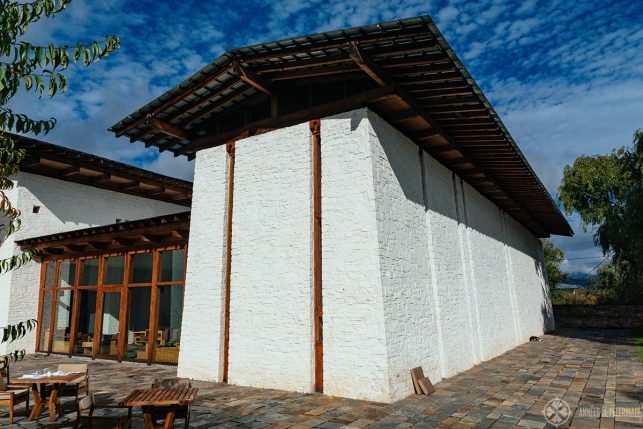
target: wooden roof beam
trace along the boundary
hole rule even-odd
[[[384,72],[381,69],[373,60],[363,55],[356,42],[352,42],[349,55],[355,64],[377,83],[381,86],[393,85],[393,80]]]
[[[63,178],[68,177],[75,174],[80,172],[80,167],[76,166],[72,166],[70,167],[59,171],[58,176],[58,177]]]
[[[182,128],[167,122],[162,121],[153,117],[148,117],[147,122],[153,130],[155,130],[167,135],[189,142],[195,139],[194,135],[188,131]]]
[[[271,95],[275,93],[272,82],[257,74],[248,68],[244,66],[242,66],[239,62],[235,62],[232,67],[232,73],[244,82],[258,90],[266,94]]]
[[[88,245],[97,250],[103,250],[107,248],[109,246],[110,242],[92,241],[87,241]]]
[[[314,106],[291,113],[272,118],[263,119],[232,130],[202,137],[174,152],[175,157],[184,154],[192,154],[199,150],[212,147],[218,146],[237,139],[245,135],[255,134],[259,130],[267,130],[292,126],[316,118],[328,116],[364,107],[373,102],[395,96],[395,86],[387,86],[379,88],[368,90],[348,97]]]

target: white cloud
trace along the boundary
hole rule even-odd
[[[73,2],[59,18],[35,25],[29,35],[31,41],[65,43],[100,38],[107,34],[120,34],[123,48],[105,61],[86,69],[69,69],[70,90],[66,94],[36,102],[32,95],[18,97],[11,105],[36,117],[55,115],[59,120],[58,126],[46,140],[149,168],[162,173],[188,178],[192,175],[193,163],[120,139],[105,131],[109,126],[191,75],[225,49],[292,36],[432,13],[446,37],[485,91],[551,193],[556,193],[563,167],[581,154],[605,153],[618,146],[630,144],[633,130],[643,126],[643,81],[643,28],[639,22],[643,12],[643,2],[620,0],[609,2],[594,0],[572,3],[562,0],[536,1],[394,0],[317,0],[245,1],[232,4],[222,0],[207,2],[161,2],[150,0],[108,0],[100,2]],[[576,253],[591,256],[601,252],[588,243],[585,233],[571,239],[555,238],[571,259]],[[591,260],[569,261],[571,270],[590,269]]]

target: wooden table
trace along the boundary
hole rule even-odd
[[[56,375],[42,376],[35,378],[15,378],[11,380],[11,384],[16,385],[30,385],[34,400],[34,404],[29,418],[30,422],[35,420],[42,414],[45,398],[45,387],[48,383],[53,385],[49,398],[48,405],[50,417],[51,421],[56,421],[59,415],[62,415],[62,407],[60,401],[60,395],[66,384],[84,375],[84,373],[69,373],[65,375]]]
[[[128,395],[126,399],[122,401],[121,405],[127,407],[141,406],[144,414],[144,425],[145,429],[170,429],[174,427],[174,420],[177,407],[191,404],[195,399],[199,389],[185,386],[180,387],[161,389],[149,389],[135,390]],[[153,414],[154,408],[159,406],[166,407],[168,410],[164,425],[155,424]]]

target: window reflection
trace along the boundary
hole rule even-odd
[[[125,257],[122,255],[118,256],[111,256],[105,258],[105,263],[104,284],[109,285],[117,285],[123,283],[124,273],[124,267]]]
[[[87,259],[81,260],[81,277],[79,285],[82,286],[92,286],[97,285],[98,281],[98,269],[99,263],[97,257],[92,259]]]
[[[153,253],[140,253],[132,256],[132,271],[130,283],[151,283],[152,279],[152,275]]]

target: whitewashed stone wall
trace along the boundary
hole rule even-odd
[[[196,157],[187,264],[178,374],[179,376],[211,381],[220,381],[222,377],[223,325],[223,313],[225,298],[224,278],[225,274],[225,251],[227,212],[228,154],[224,146],[198,151]]]
[[[312,271],[312,218],[311,140],[309,127],[307,123],[236,142],[234,193],[230,317],[229,383],[310,392],[313,380]]]
[[[89,227],[115,223],[117,219],[132,220],[185,211],[186,207],[50,178],[28,173],[20,173],[15,181],[18,186],[12,191],[12,203],[21,210],[22,228],[0,247],[0,255],[7,256],[18,251],[13,241],[44,235]],[[30,318],[37,318],[40,278],[40,264],[33,261],[18,269],[0,276],[0,327]],[[35,349],[35,331],[12,344],[0,344],[0,354],[17,349],[24,349],[32,353]],[[39,213],[33,213],[33,206],[40,206]]]
[[[420,365],[433,381],[453,375],[500,354],[553,326],[546,281],[543,276],[540,242],[531,233],[426,153],[421,155],[416,145],[369,110],[360,110],[322,120],[322,182],[324,233],[324,338],[325,394],[390,402],[413,393],[408,369]]]
[[[388,397],[388,375],[383,293],[380,272],[379,251],[373,172],[373,152],[369,137],[370,127],[362,109],[322,120],[321,126],[322,181],[322,263],[324,326],[324,392],[329,395],[386,401]]]
[[[481,361],[492,358],[554,326],[539,239],[372,112],[362,109],[321,120],[322,172],[322,235],[324,330],[324,393],[331,395],[390,402],[413,393],[409,370],[419,364],[434,382],[467,369]],[[230,383],[304,391],[313,390],[312,263],[312,213],[310,132],[306,123],[237,142],[232,246],[230,352]],[[225,154],[221,148],[198,153],[183,331],[179,375],[212,380],[221,380],[223,267],[226,195]]]

